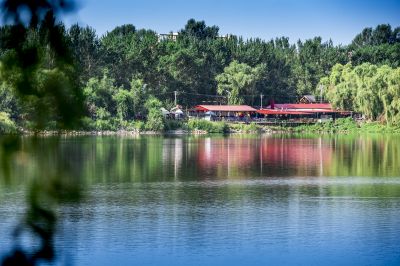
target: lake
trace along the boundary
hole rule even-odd
[[[0,254],[4,255],[15,243],[11,232],[24,217],[29,186],[36,180],[45,180],[61,174],[73,185],[79,186],[83,196],[79,202],[65,202],[57,208],[59,219],[55,241],[57,256],[56,265],[400,265],[400,135],[345,135],[339,136],[321,135],[275,135],[188,136],[88,137],[20,137],[20,151],[13,156],[9,176],[0,178]],[[19,245],[26,247],[38,245],[28,232],[19,238]]]

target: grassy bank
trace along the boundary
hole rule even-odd
[[[299,133],[304,132],[309,132],[332,133],[400,133],[400,127],[396,127],[383,124],[376,122],[362,122],[358,123],[351,118],[342,118],[331,121],[309,125],[305,125],[294,127],[281,128],[282,131],[297,132]]]
[[[183,127],[189,131],[198,130],[202,130],[211,133],[245,133],[268,132],[281,132],[308,133],[306,132],[315,133],[400,133],[400,127],[391,126],[376,122],[357,122],[350,118],[342,118],[331,121],[307,125],[289,127],[277,126],[261,126],[254,123],[246,124],[234,124],[222,122],[213,122],[202,120],[191,120],[186,124],[184,123]]]

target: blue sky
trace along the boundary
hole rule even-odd
[[[378,24],[388,23],[395,27],[400,26],[400,0],[381,0],[375,1],[347,0],[302,0],[203,0],[199,1],[183,0],[87,0],[81,2],[79,11],[75,15],[71,15],[65,18],[67,25],[77,22],[83,25],[89,25],[96,29],[97,33],[101,35],[119,25],[131,23],[138,28],[152,29],[159,33],[167,33],[171,31],[177,31],[184,27],[188,19],[205,20],[207,25],[217,25],[220,29],[220,34],[230,33],[248,38],[257,37],[268,40],[280,36],[286,36],[290,38],[290,42],[294,43],[299,39],[305,39],[320,36],[325,40],[332,39],[335,44],[349,44],[354,36],[366,27],[374,27]]]

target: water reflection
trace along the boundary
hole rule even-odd
[[[400,136],[322,136],[315,137],[293,136],[256,136],[208,137],[179,137],[175,138],[149,137],[124,138],[116,137],[87,137],[65,138],[60,141],[59,149],[56,154],[45,147],[52,140],[48,138],[37,140],[39,145],[32,145],[29,138],[22,138],[22,150],[16,155],[10,179],[14,184],[21,183],[33,172],[39,170],[33,168],[36,164],[30,162],[46,159],[46,165],[55,165],[60,161],[67,164],[73,175],[87,184],[109,182],[210,180],[231,179],[249,179],[287,177],[319,177],[334,176],[386,177],[400,176],[398,161],[400,157]],[[34,155],[30,158],[27,154]]]
[[[400,260],[397,251],[400,247],[398,226],[400,201],[400,170],[397,166],[400,153],[399,136],[336,136],[239,135],[230,137],[218,136],[154,137],[65,137],[57,140],[58,145],[52,147],[52,138],[37,139],[34,146],[30,138],[21,138],[21,150],[16,156],[10,171],[9,184],[1,183],[0,217],[7,217],[0,222],[0,254],[9,244],[8,234],[23,212],[23,188],[31,176],[39,176],[45,165],[63,166],[83,189],[85,197],[81,202],[62,205],[59,209],[61,223],[57,229],[56,246],[60,263],[87,264],[190,265],[298,264],[351,265],[357,264],[396,265]]]

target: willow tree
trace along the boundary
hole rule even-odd
[[[255,86],[257,82],[261,79],[261,74],[265,68],[265,64],[260,64],[255,67],[251,67],[248,65],[235,60],[230,63],[230,65],[224,69],[224,72],[216,76],[216,80],[218,84],[217,92],[221,95],[227,95],[228,103],[233,105],[240,104],[244,104],[244,94],[250,94],[255,93]]]
[[[356,67],[352,70],[355,75],[356,83],[356,94],[355,98],[356,110],[364,114],[367,118],[371,120],[375,120],[382,114],[383,110],[382,103],[379,97],[380,87],[378,86],[374,86],[373,80],[377,73],[377,66],[367,63]]]
[[[393,125],[400,125],[400,68],[395,68],[397,69],[392,70],[387,81],[388,88],[388,93],[390,96],[390,103],[389,101],[387,107],[388,121]]]
[[[320,84],[326,87],[326,96],[329,100],[336,108],[347,109],[362,113],[368,120],[379,120],[384,121],[390,125],[397,125],[400,121],[400,68],[394,69],[386,65],[379,66],[381,67],[367,63],[354,67],[350,63],[344,66],[339,64],[333,67],[330,76],[321,79]]]

